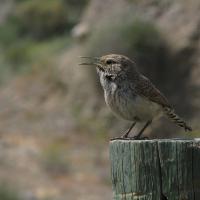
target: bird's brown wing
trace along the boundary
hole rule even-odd
[[[136,89],[137,94],[146,98],[153,102],[160,104],[162,106],[171,108],[171,106],[165,96],[153,85],[149,79],[144,76],[141,75],[139,78],[139,80],[135,86],[135,91]]]

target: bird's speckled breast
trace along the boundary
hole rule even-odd
[[[147,100],[144,98],[134,93],[134,91],[128,88],[127,89],[123,88],[119,88],[115,85],[113,85],[111,90],[104,90],[104,94],[106,103],[111,109],[114,113],[124,119],[132,121],[136,120],[140,121],[144,121],[151,120],[157,116],[161,113],[161,107],[157,104]]]

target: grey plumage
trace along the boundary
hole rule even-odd
[[[111,109],[113,112],[124,119],[135,122],[147,122],[144,129],[151,123],[153,119],[158,118],[163,115],[164,115],[171,119],[174,123],[183,128],[187,131],[192,131],[191,127],[189,126],[177,115],[165,96],[154,86],[148,78],[144,76],[138,71],[134,62],[127,57],[122,55],[111,54],[109,55],[103,56],[100,58],[94,58],[95,62],[89,63],[81,63],[84,65],[89,65],[93,64],[95,65],[100,78],[100,81],[104,91],[104,95],[106,103]],[[144,130],[143,130],[134,138],[138,139],[141,135]],[[127,137],[129,133],[132,128],[122,136]]]

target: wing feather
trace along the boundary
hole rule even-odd
[[[171,106],[168,101],[166,97],[157,89],[149,79],[142,75],[139,78],[139,80],[135,86],[136,93],[148,99],[153,102],[157,103],[164,107],[168,107],[171,108]]]

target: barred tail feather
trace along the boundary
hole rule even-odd
[[[170,119],[176,124],[181,127],[185,129],[185,131],[192,131],[192,128],[186,124],[186,122],[181,119],[177,114],[175,114],[174,110],[168,107],[164,107],[164,111],[165,113],[168,117]]]

